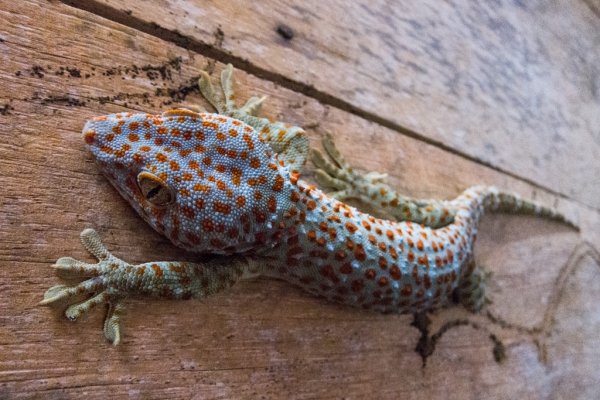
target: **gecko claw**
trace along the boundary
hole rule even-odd
[[[104,325],[103,331],[105,336],[109,342],[116,346],[120,343],[121,337],[121,317],[124,307],[122,303],[118,302],[109,303],[109,308],[106,319]]]

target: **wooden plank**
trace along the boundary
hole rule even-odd
[[[124,342],[113,349],[101,336],[102,312],[98,311],[72,325],[58,313],[36,305],[45,290],[58,282],[48,265],[64,255],[92,261],[77,242],[81,229],[96,227],[110,250],[132,262],[169,259],[193,260],[197,257],[176,248],[148,227],[111,188],[86,153],[79,132],[89,116],[125,110],[162,111],[188,93],[185,102],[201,101],[190,82],[202,69],[218,72],[224,65],[140,32],[54,1],[2,2],[0,8],[0,105],[0,148],[2,192],[0,208],[0,398],[58,397],[63,398],[210,398],[281,397],[432,398],[480,398],[483,392],[491,397],[540,398],[562,393],[552,379],[582,383],[575,390],[597,391],[598,350],[599,297],[595,253],[585,248],[572,256],[575,245],[585,239],[598,247],[600,214],[587,207],[350,114],[238,70],[239,99],[268,93],[265,115],[309,127],[312,144],[318,143],[318,133],[326,129],[336,132],[339,147],[359,168],[391,173],[390,183],[404,192],[421,197],[452,198],[467,186],[486,182],[554,206],[582,223],[581,236],[555,224],[524,217],[489,216],[481,227],[478,259],[491,274],[489,315],[470,315],[458,307],[440,311],[411,326],[412,316],[375,315],[319,301],[281,282],[263,279],[242,283],[228,292],[206,300],[174,303],[135,299],[128,302]],[[360,143],[368,143],[376,157],[365,155]],[[545,325],[549,308],[556,323]],[[535,345],[551,334],[542,351]]]
[[[488,2],[457,1],[389,2],[383,0],[364,2],[310,1],[249,2],[245,0],[206,1],[189,0],[167,3],[163,1],[107,0],[87,1],[69,0],[80,7],[107,6],[97,10],[108,18],[120,18],[125,23],[147,28],[152,34],[165,35],[164,29],[177,32],[177,40],[214,45],[217,58],[247,64],[247,68],[305,93],[322,102],[332,104],[401,132],[408,133],[575,199],[596,209],[600,208],[600,119],[600,90],[600,21],[581,0],[559,0],[551,3],[514,1]],[[286,40],[278,30],[281,25],[293,32],[293,39]]]
[[[600,17],[600,0],[584,0],[584,1],[597,16]]]

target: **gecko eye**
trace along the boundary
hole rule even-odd
[[[164,207],[174,202],[175,198],[175,195],[171,188],[169,188],[165,182],[156,176],[148,172],[140,172],[137,177],[137,181],[140,189],[145,199],[154,206],[160,207]]]

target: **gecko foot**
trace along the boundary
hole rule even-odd
[[[55,268],[58,276],[68,281],[72,281],[77,279],[86,278],[83,282],[71,285],[58,285],[51,288],[45,293],[44,298],[39,305],[68,305],[64,315],[69,319],[74,321],[97,306],[103,304],[108,304],[109,308],[104,327],[104,333],[107,339],[115,345],[119,343],[121,338],[120,317],[123,307],[120,302],[124,296],[117,283],[123,280],[122,274],[127,270],[128,264],[114,256],[103,246],[97,232],[92,229],[86,229],[81,234],[81,240],[86,250],[100,261],[96,264],[88,264],[69,257],[61,258],[51,267]],[[93,296],[81,302],[86,295]]]
[[[199,81],[199,87],[202,94],[216,109],[219,114],[228,115],[244,121],[248,116],[257,116],[261,110],[266,95],[261,98],[255,97],[250,98],[242,108],[236,108],[235,103],[235,95],[233,87],[233,66],[229,63],[226,68],[221,72],[221,87],[225,102],[218,97],[207,73],[203,70]]]
[[[337,191],[328,194],[338,200],[342,200],[349,197],[360,197],[358,188],[368,183],[375,184],[384,180],[388,174],[381,174],[377,172],[371,172],[363,176],[356,173],[353,169],[346,161],[336,147],[331,133],[326,132],[322,142],[327,155],[323,154],[319,149],[311,149],[311,158],[313,162],[317,167],[315,178],[320,185],[333,188]]]

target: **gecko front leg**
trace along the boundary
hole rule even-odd
[[[260,275],[258,264],[247,257],[218,257],[204,264],[181,262],[155,262],[133,265],[112,255],[102,244],[98,234],[92,229],[86,229],[81,234],[81,240],[86,250],[100,261],[95,264],[88,264],[69,257],[60,258],[52,267],[56,269],[58,276],[67,280],[86,279],[76,285],[58,285],[51,288],[46,292],[40,305],[69,304],[64,315],[73,322],[100,304],[108,304],[109,308],[104,325],[104,333],[106,338],[116,346],[121,340],[121,319],[124,299],[131,295],[141,295],[169,299],[188,299],[205,297],[219,292],[231,286],[240,280],[254,277]],[[92,295],[88,299],[81,302],[81,296]]]

